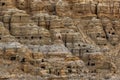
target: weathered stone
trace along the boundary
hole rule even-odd
[[[118,77],[120,73],[119,46],[120,48],[119,41],[119,25],[120,27],[119,20],[119,14],[120,10],[119,9],[120,5],[119,4],[119,0],[110,1],[102,0],[0,0],[0,64],[0,79],[16,80],[25,80],[23,79],[32,80],[89,80],[87,79],[95,80],[99,79],[100,80],[108,79],[112,80],[112,79],[116,80],[120,78]],[[112,77],[111,74],[115,74]]]

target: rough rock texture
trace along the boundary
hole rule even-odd
[[[120,0],[0,0],[0,80],[120,80],[120,43],[119,45],[120,37],[120,14],[119,16],[120,10]]]

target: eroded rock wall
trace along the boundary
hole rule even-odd
[[[0,53],[1,71],[0,78],[3,79],[13,80],[15,79],[24,80],[20,78],[35,80],[37,79],[42,80],[66,80],[81,79],[86,80],[91,79],[95,80],[100,79],[102,80],[109,79],[119,80],[119,74],[120,76],[119,69],[120,69],[119,60],[120,55],[119,54],[119,33],[120,29],[119,28],[120,24],[119,23],[119,10],[120,6],[119,1],[93,0],[0,0]]]

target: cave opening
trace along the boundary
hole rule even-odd
[[[6,3],[2,3],[2,6],[6,5],[4,4]]]
[[[16,57],[14,56],[9,59],[12,61],[16,60]]]
[[[25,58],[24,58],[19,62],[24,63],[25,62]]]

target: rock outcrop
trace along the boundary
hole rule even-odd
[[[120,37],[120,25],[119,21],[120,5],[120,1],[118,0],[87,0],[0,0],[0,64],[0,80],[40,80],[74,80],[72,79],[79,80],[107,80],[105,79],[114,80],[119,80],[120,70],[120,63],[119,59],[120,55],[120,47],[119,43]]]

